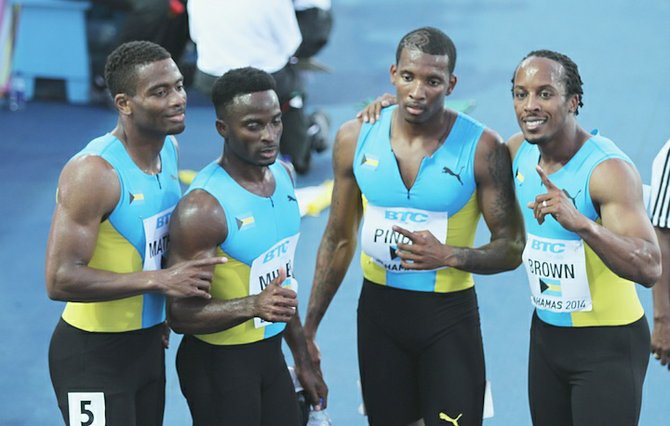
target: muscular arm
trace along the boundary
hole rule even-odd
[[[47,247],[46,262],[46,284],[49,297],[56,300],[83,302],[114,300],[150,292],[159,292],[167,294],[207,295],[208,277],[200,274],[196,269],[183,265],[170,270],[128,273],[115,273],[88,267],[93,255],[101,222],[112,212],[120,197],[120,187],[116,172],[102,157],[89,155],[73,159],[65,167],[59,179],[56,206],[52,221]]]
[[[203,334],[218,332],[235,326],[257,316],[270,321],[287,321],[293,316],[297,303],[294,291],[279,287],[280,280],[276,280],[260,294],[229,300],[223,300],[215,298],[205,299],[189,297],[171,297],[168,301],[168,314],[170,326],[178,333]],[[208,192],[197,190],[186,195],[179,203],[172,216],[170,223],[171,244],[168,265],[195,259],[215,258],[217,246],[227,238],[228,230],[225,218],[225,213],[219,203]],[[205,273],[212,274],[214,266],[210,265],[202,268]]]
[[[315,272],[305,325],[305,334],[312,343],[319,324],[339,287],[348,268],[356,248],[356,236],[362,213],[361,194],[353,173],[353,159],[358,136],[361,124],[356,120],[345,123],[340,129],[337,135],[333,154],[334,184],[331,207],[328,222],[318,250]],[[310,349],[314,358],[314,349]]]
[[[546,215],[550,214],[566,229],[578,234],[613,272],[623,278],[651,287],[661,274],[660,251],[656,237],[643,205],[641,179],[633,165],[620,159],[609,159],[599,164],[592,173],[589,183],[589,189],[592,201],[601,218],[600,224],[588,218],[575,209],[574,205],[561,188],[555,186],[540,167],[536,168],[548,192],[539,195],[527,206],[534,210],[535,217],[541,225]]]
[[[599,164],[591,175],[590,186],[591,197],[597,208],[599,207],[602,226],[585,218],[575,224],[575,230],[613,272],[622,277],[650,288],[661,275],[660,251],[656,236],[644,208],[640,176],[634,166],[622,160],[612,159]]]
[[[483,133],[478,145],[475,160],[475,177],[477,184],[477,192],[478,202],[485,221],[491,233],[490,242],[478,248],[454,248],[450,266],[463,270],[479,274],[491,274],[516,268],[521,262],[521,256],[525,242],[523,219],[515,195],[512,176],[510,155],[508,150],[498,135],[488,130]]]

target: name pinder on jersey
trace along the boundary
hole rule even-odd
[[[406,244],[411,244],[411,240],[407,237],[391,229],[376,228],[374,231],[374,235],[373,240],[376,243],[382,241],[386,244],[399,244],[397,243]]]
[[[412,211],[384,210],[384,218],[392,221],[420,223],[424,223],[428,221],[428,215],[424,213]],[[381,241],[386,244],[396,244],[400,243],[405,244],[411,244],[411,240],[407,237],[391,229],[385,228],[376,228],[374,231],[374,235],[373,240],[375,243]]]

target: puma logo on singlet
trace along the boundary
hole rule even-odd
[[[288,201],[291,202],[289,201],[297,202],[297,199],[294,197],[290,195],[287,195]]]
[[[458,173],[456,173],[450,169],[451,168],[445,166],[442,170],[442,173],[445,173],[455,177],[463,187],[463,183],[460,176],[464,168],[464,166],[462,166]]]
[[[563,189],[562,190],[566,195],[569,199],[570,198],[573,203],[573,204],[576,208],[576,198],[581,192],[581,188],[574,197],[570,195],[570,194],[567,190]]]
[[[458,421],[462,416],[463,415],[462,413],[458,415],[455,419],[450,417],[446,414],[444,412],[440,412],[439,415],[439,419],[450,423],[455,426],[459,426]]]

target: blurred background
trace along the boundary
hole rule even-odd
[[[584,84],[584,104],[578,119],[586,130],[596,129],[616,142],[635,162],[645,183],[649,183],[652,158],[670,135],[670,87],[665,80],[670,74],[670,2],[664,0],[634,1],[544,0],[332,0],[333,27],[328,42],[302,74],[306,85],[305,110],[325,112],[331,123],[326,135],[331,142],[338,126],[355,115],[366,101],[391,90],[388,71],[399,39],[410,30],[425,25],[437,26],[451,36],[458,48],[457,85],[449,100],[507,138],[517,131],[510,92],[512,72],[524,55],[534,49],[553,49],[569,55],[578,65]],[[57,0],[0,0],[0,84],[3,88],[0,113],[0,233],[0,425],[54,425],[62,423],[49,378],[47,359],[48,341],[64,305],[48,300],[44,286],[44,254],[58,175],[64,163],[88,141],[115,127],[117,113],[110,108],[97,76],[101,52],[120,34],[125,12],[105,4],[71,1],[84,8],[73,14],[85,17],[86,31],[77,35],[88,54],[88,75],[74,75],[71,88],[60,78],[52,77],[23,82],[24,87],[34,85],[33,97],[10,112],[10,80],[18,55],[48,61],[40,66],[58,71],[75,63],[75,44],[63,44],[57,52],[18,51],[22,9],[41,7],[54,24],[35,27],[25,38],[35,38],[34,50],[73,27],[56,25],[60,10],[47,4]],[[528,333],[532,313],[525,272],[521,269],[503,274],[476,277],[488,375],[496,414],[485,425],[530,425],[526,390]],[[335,425],[366,425],[361,413],[355,338],[355,315],[362,274],[355,259],[319,330],[322,364],[330,392],[328,411]],[[187,130],[180,136],[181,168],[198,170],[221,154],[222,141],[214,129],[214,112],[206,97],[188,86]],[[296,267],[303,319],[307,304],[317,248],[328,216],[326,211],[303,219]],[[640,425],[666,425],[670,414],[667,398],[670,373],[651,358],[645,388]],[[188,409],[180,391],[173,360],[181,336],[173,334],[167,360],[168,375],[165,426],[190,425]],[[296,179],[299,188],[319,185],[332,178],[331,149],[312,154],[310,169]],[[187,38],[177,60],[190,83],[198,51]],[[651,290],[637,287],[650,321],[652,317]],[[478,244],[489,238],[485,230],[478,231]]]

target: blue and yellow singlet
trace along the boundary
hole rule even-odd
[[[541,155],[537,146],[524,141],[521,145],[513,162],[513,171],[518,200],[522,210],[528,235],[523,257],[531,290],[531,300],[540,319],[552,325],[570,327],[627,325],[641,318],[644,313],[636,292],[634,283],[618,276],[609,269],[598,256],[577,234],[565,229],[552,216],[546,216],[543,224],[539,225],[527,204],[546,191],[536,170]],[[564,191],[574,204],[577,210],[593,221],[601,222],[590,196],[589,181],[594,169],[602,162],[609,159],[619,159],[632,163],[630,159],[610,140],[595,133],[563,167],[549,176],[552,182]]]
[[[459,114],[447,138],[432,155],[423,159],[413,186],[408,189],[403,182],[395,155],[391,148],[390,133],[393,113],[397,107],[383,109],[379,120],[372,125],[366,123],[362,126],[357,143],[353,167],[355,177],[363,197],[364,221],[361,233],[362,252],[361,265],[365,278],[377,284],[408,290],[445,293],[462,290],[472,287],[474,283],[470,273],[452,268],[429,271],[408,271],[403,268],[395,252],[398,242],[403,242],[404,237],[391,229],[395,224],[411,231],[430,230],[442,243],[462,247],[472,247],[480,214],[476,193],[474,162],[477,144],[485,127],[464,114]]]
[[[109,133],[93,140],[75,156],[96,155],[107,161],[115,170],[120,183],[120,199],[108,218],[101,223],[94,252],[88,267],[119,273],[129,273],[160,269],[162,260],[167,253],[169,238],[167,233],[170,216],[180,197],[181,190],[178,178],[177,153],[174,143],[170,137],[166,138],[160,154],[161,172],[155,175],[146,174],[133,162],[121,141]],[[62,316],[67,323],[83,330],[94,332],[122,332],[151,327],[165,321],[165,296],[148,292],[147,294],[103,302],[68,302]]]
[[[288,277],[286,282],[296,291],[293,269],[295,251],[299,237],[300,213],[292,182],[286,169],[277,162],[269,167],[276,181],[275,192],[268,198],[250,192],[238,184],[216,161],[203,169],[195,178],[188,192],[198,189],[206,191],[216,199],[224,210],[228,229],[227,239],[217,248],[217,256],[228,257],[228,263],[215,266],[211,289],[211,297],[222,300],[236,299],[259,293],[277,276],[279,268],[285,268]],[[272,337],[283,331],[286,323],[269,323],[257,317],[232,328],[216,333],[195,336],[209,344],[226,345],[251,343]]]

